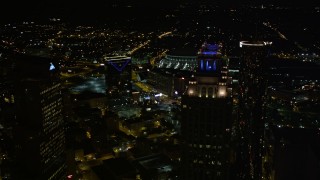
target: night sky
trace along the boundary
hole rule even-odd
[[[207,3],[222,4],[226,6],[236,6],[263,2],[263,4],[270,4],[293,5],[299,7],[305,6],[312,7],[320,5],[320,2],[315,2],[311,0],[305,0],[302,2],[296,3],[283,0],[262,0],[258,1],[254,0],[206,0],[111,0],[99,1],[95,0],[87,1],[38,1],[40,2],[32,1],[20,1],[15,0],[11,1],[3,2],[0,8],[0,22],[7,22],[38,19],[52,17],[64,18],[72,20],[72,19],[93,18],[100,17],[106,15],[121,15],[129,12],[122,11],[115,14],[109,12],[114,6],[116,3],[118,7],[126,7],[130,6],[133,9],[139,9],[135,12],[143,14],[145,9],[172,9],[183,2],[196,3]]]

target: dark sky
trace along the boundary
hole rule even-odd
[[[38,18],[42,19],[50,17],[66,18],[77,19],[95,17],[107,15],[112,16],[121,16],[121,14],[125,14],[129,12],[122,11],[111,13],[110,9],[116,4],[123,7],[128,5],[135,8],[139,7],[137,12],[144,13],[144,10],[150,9],[169,8],[176,7],[177,3],[185,0],[107,0],[103,1],[93,0],[83,0],[73,1],[65,0],[64,2],[60,1],[47,1],[45,0],[37,2],[33,1],[25,1],[17,2],[17,0],[12,0],[0,5],[0,21],[17,21],[33,19]]]
[[[3,0],[0,5],[0,21],[18,21],[32,19],[37,18],[60,17],[80,18],[87,17],[93,17],[100,16],[104,14],[112,15],[117,17],[117,13],[113,14],[108,13],[113,4],[119,4],[123,6],[130,5],[134,7],[140,7],[139,12],[143,13],[144,9],[154,9],[167,8],[169,9],[176,6],[181,3],[186,1],[196,3],[203,2],[216,3],[218,4],[222,2],[227,5],[242,4],[248,4],[260,2],[265,2],[264,5],[273,1],[281,4],[294,3],[287,0],[106,0],[102,1],[94,0],[84,0],[72,1],[68,0],[62,1],[63,0],[55,1],[54,0],[48,1],[44,0],[40,1],[23,1],[11,0],[4,3]],[[318,2],[313,2],[316,0],[304,0],[294,5],[299,6],[303,5],[306,6],[312,6],[319,5],[320,1]],[[128,12],[118,12],[119,14]]]

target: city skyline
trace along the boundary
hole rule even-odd
[[[301,179],[316,180],[320,179],[320,77],[320,28],[316,25],[320,15],[320,7],[308,2],[288,3],[281,1],[220,1],[166,0],[162,1],[132,0],[115,0],[102,2],[61,2],[57,1],[19,2],[12,1],[5,7],[1,6],[0,35],[0,179],[7,180],[33,179],[38,180],[86,179],[91,180],[119,179],[182,180],[189,179],[272,180]]]

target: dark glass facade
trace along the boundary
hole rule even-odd
[[[182,110],[181,131],[183,140],[181,166],[182,174],[182,179],[229,179],[231,155],[231,148],[230,144],[231,140],[232,116],[232,91],[228,83],[226,58],[222,58],[217,51],[218,45],[214,45],[206,44],[204,48],[209,46],[209,50],[201,52],[198,57],[199,65],[197,73],[189,82],[188,88],[186,92],[182,97],[182,103],[181,101]],[[215,48],[210,51],[210,47]]]
[[[244,133],[244,146],[242,150],[243,154],[239,157],[243,163],[243,168],[242,172],[246,172],[249,177],[253,179],[261,179],[262,160],[261,162],[262,153],[263,135],[265,118],[264,120],[264,107],[266,103],[265,100],[266,89],[267,83],[265,71],[265,64],[270,43],[268,42],[256,42],[242,41],[240,44],[241,51],[240,62],[240,70],[239,83],[240,87],[239,96],[239,107],[240,111],[239,120],[242,125],[242,133]]]
[[[15,149],[16,153],[14,178],[17,179],[65,179],[66,177],[65,150],[65,137],[64,122],[62,112],[62,102],[61,85],[54,67],[49,59],[34,57],[23,58],[23,59],[16,64],[16,72],[22,72],[21,76],[17,75],[15,82],[15,96],[16,120],[17,122],[14,128],[14,133]],[[32,61],[32,66],[27,65],[28,60]]]

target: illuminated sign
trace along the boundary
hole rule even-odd
[[[51,71],[55,69],[55,67],[50,61],[50,65],[49,70]]]
[[[110,64],[117,70],[117,71],[122,72],[123,70],[127,65],[130,61],[132,59],[127,59],[126,61],[122,62],[118,63],[120,62],[113,62],[111,61],[107,63]]]

